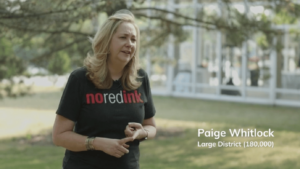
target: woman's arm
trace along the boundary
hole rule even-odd
[[[74,152],[82,151],[86,151],[85,141],[87,137],[73,132],[74,124],[74,122],[60,115],[56,115],[56,117],[53,128],[53,135],[52,133],[53,142],[55,145],[63,147],[71,151],[76,151]],[[126,143],[130,141],[134,141],[132,137],[127,137],[123,139],[117,140],[119,139],[113,139],[98,137],[96,137],[92,144],[96,150],[102,151],[108,154],[119,158],[120,157],[129,152],[126,148],[130,147],[126,144]]]
[[[52,135],[53,143],[58,146],[64,147],[69,150],[74,151],[86,151],[85,141],[87,137],[87,136],[80,135],[74,132],[73,131],[74,126],[74,122],[60,115],[56,115],[55,122],[54,121],[53,131]]]
[[[143,124],[144,129],[147,130],[148,134],[148,139],[152,139],[155,138],[156,132],[156,125],[154,117],[150,117],[152,118],[146,119],[144,120],[142,126]]]

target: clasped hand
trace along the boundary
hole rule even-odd
[[[119,158],[123,156],[124,154],[129,153],[129,149],[128,151],[129,145],[125,144],[136,139],[141,139],[146,137],[147,135],[147,133],[143,127],[140,123],[129,123],[126,127],[124,131],[126,138],[120,139],[121,140],[117,139],[102,138],[102,144],[98,146],[102,147],[101,150],[107,154]]]
[[[133,137],[133,139],[137,139],[139,140],[144,138],[148,135],[144,128],[143,127],[140,123],[129,123],[126,127],[124,131],[124,132],[127,138],[128,137]]]

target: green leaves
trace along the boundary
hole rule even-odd
[[[13,77],[14,76],[22,74],[25,70],[25,65],[22,59],[16,56],[15,55],[12,49],[13,47],[11,43],[6,39],[1,37],[0,42],[0,81],[3,79],[8,79]]]
[[[269,47],[269,43],[266,36],[264,34],[260,36],[256,39],[256,41],[260,47],[264,50],[268,49]]]
[[[15,76],[21,75],[25,72],[26,66],[26,65],[23,60],[19,57],[16,56],[13,50],[13,45],[8,39],[4,38],[0,38],[0,83],[1,81],[0,85],[0,98],[1,100],[4,96],[15,97],[19,95],[25,95],[29,88],[24,86],[22,81],[16,82],[11,79]],[[6,83],[3,83],[4,78],[6,81]]]
[[[62,51],[59,52],[51,57],[49,62],[48,67],[49,72],[54,73],[52,74],[62,75],[68,72],[70,68],[70,59],[67,53]]]
[[[238,11],[229,0],[223,0],[221,6],[222,16],[217,15],[216,9],[220,6],[209,7],[205,5],[197,11],[197,15],[195,15],[195,8],[180,8],[172,10],[165,8],[159,8],[153,4],[168,5],[167,1],[153,2],[151,6],[147,5],[144,0],[133,0],[129,7],[127,1],[123,0],[114,1],[108,0],[88,0],[84,1],[80,0],[30,0],[22,1],[0,0],[0,37],[4,37],[13,41],[13,46],[17,46],[21,50],[27,49],[34,52],[30,53],[30,57],[22,57],[32,64],[48,68],[54,71],[53,66],[49,63],[61,65],[57,67],[68,67],[61,64],[69,62],[69,66],[81,64],[83,59],[91,48],[88,37],[94,35],[96,29],[105,18],[98,16],[110,15],[120,9],[129,8],[135,15],[139,23],[146,28],[141,30],[142,37],[141,41],[142,47],[160,47],[167,42],[169,35],[173,34],[175,43],[182,43],[190,38],[189,31],[183,28],[187,26],[194,27],[200,27],[209,30],[220,30],[225,36],[224,45],[235,46],[239,46],[245,41],[257,33],[261,33],[263,37],[259,40],[259,44],[264,48],[269,48],[274,36],[283,32],[273,29],[272,25],[277,24],[295,24],[297,19],[300,15],[300,5],[296,4],[291,1],[282,1],[265,5],[264,9],[269,10],[270,15],[263,14],[251,14],[247,15]],[[2,54],[9,53],[16,56],[9,47],[3,43],[0,47]],[[72,56],[69,60],[63,57],[64,55]],[[64,72],[67,69],[62,68],[58,73]],[[178,5],[183,4],[183,1],[178,1]],[[57,57],[64,62],[57,62]],[[5,63],[11,61],[5,59]],[[18,38],[18,44],[15,43]]]
[[[295,13],[287,10],[289,9],[285,8],[282,8],[284,9],[279,9],[279,10],[276,14],[273,20],[274,23],[279,25],[282,24],[295,24],[297,20],[297,16],[296,18],[295,15],[296,14],[299,12]],[[300,8],[299,9],[300,11]]]

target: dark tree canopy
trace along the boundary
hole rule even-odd
[[[204,28],[210,30],[221,30],[226,37],[226,43],[232,46],[239,46],[253,34],[257,33],[261,33],[266,37],[261,39],[261,43],[267,48],[273,37],[282,33],[281,30],[275,29],[271,26],[276,24],[281,24],[286,21],[289,23],[295,23],[296,19],[300,16],[300,5],[294,3],[290,0],[274,1],[270,0],[264,0],[270,2],[270,5],[265,5],[265,8],[270,9],[277,17],[269,18],[262,13],[260,17],[239,12],[229,4],[234,1],[226,0],[222,0],[222,16],[218,16],[216,13],[210,14],[199,8],[197,17],[186,14],[179,11],[171,11],[153,6],[145,6],[145,0],[134,0],[132,1],[120,0],[33,0],[0,0],[0,49],[6,52],[0,52],[0,57],[1,65],[5,64],[11,68],[12,76],[21,74],[24,70],[25,64],[49,68],[49,60],[62,55],[58,52],[66,53],[70,57],[71,66],[82,65],[82,61],[91,50],[91,45],[88,38],[94,35],[101,21],[101,15],[108,16],[121,9],[128,9],[132,11],[139,20],[144,21],[151,20],[152,26],[142,30],[141,33],[143,37],[142,46],[159,46],[166,42],[170,34],[173,34],[177,42],[185,41],[187,35],[182,26],[192,26]],[[15,70],[15,66],[9,64],[13,59],[15,64],[19,65],[20,70]],[[218,2],[215,0],[206,0],[202,2]],[[9,75],[1,75],[0,80],[7,77]],[[182,0],[174,0],[179,3],[185,2]],[[169,15],[173,15],[173,19],[169,19]],[[0,66],[0,75],[3,68]],[[149,10],[152,15],[147,15]],[[147,36],[151,38],[144,38]]]

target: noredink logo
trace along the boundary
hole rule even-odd
[[[128,93],[127,94],[126,90],[120,90],[120,92],[116,94],[110,93],[98,93],[94,94],[92,93],[86,94],[86,100],[87,104],[100,104],[104,103],[106,104],[108,102],[112,104],[116,103],[116,102],[120,104],[123,103],[144,103],[142,99],[141,98],[141,93],[138,93],[137,90],[134,90],[134,92]]]

